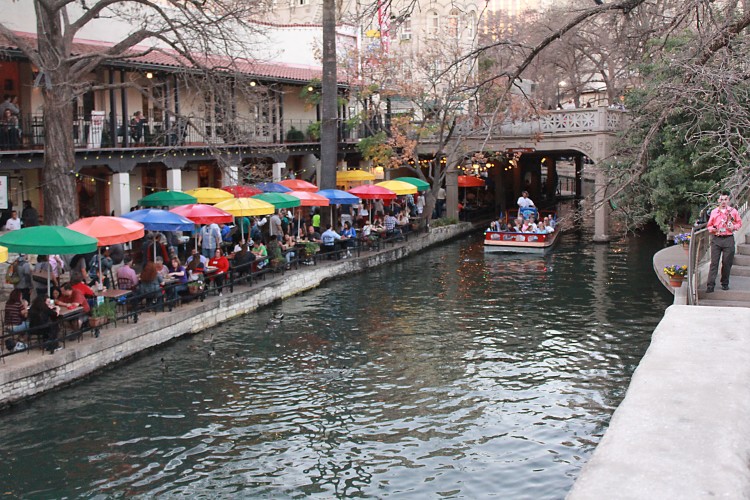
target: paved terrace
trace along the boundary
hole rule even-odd
[[[571,500],[628,499],[657,499],[750,498],[750,335],[750,236],[739,235],[738,250],[730,281],[730,290],[724,291],[718,286],[713,294],[705,294],[707,269],[699,274],[703,281],[699,283],[699,307],[687,305],[686,284],[676,290],[669,286],[662,269],[668,265],[687,264],[688,254],[679,246],[672,246],[657,253],[653,260],[654,272],[675,295],[675,305],[670,306],[654,333],[651,344],[634,374],[624,400],[615,412],[607,431],[567,497]]]
[[[476,226],[466,223],[430,229],[428,233],[410,235],[408,241],[385,247],[377,251],[365,252],[359,257],[342,260],[321,260],[319,264],[283,274],[268,274],[266,280],[250,285],[235,286],[233,294],[225,287],[224,297],[210,296],[203,302],[197,300],[184,304],[171,312],[147,312],[140,315],[137,323],[118,322],[104,327],[98,339],[91,333],[86,333],[80,341],[68,341],[63,349],[51,355],[38,349],[19,353],[3,358],[0,365],[0,408],[72,382],[143,351],[184,335],[205,330],[219,323],[250,312],[276,301],[316,287],[325,281],[400,259],[428,247],[486,226],[483,221]]]

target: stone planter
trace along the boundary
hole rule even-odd
[[[677,288],[681,287],[685,277],[677,276],[667,278],[669,279],[669,283],[673,288]]]

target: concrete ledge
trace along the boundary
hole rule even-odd
[[[567,498],[573,500],[626,499],[661,499],[750,498],[750,385],[750,309],[714,307],[676,306],[670,306],[655,331],[649,348],[634,374],[625,398],[614,414],[606,434],[583,470]]]
[[[107,366],[186,334],[202,331],[224,321],[255,310],[261,307],[316,287],[326,281],[401,259],[435,244],[441,243],[475,230],[471,223],[462,223],[432,229],[429,233],[411,237],[409,241],[374,253],[367,253],[358,258],[335,261],[324,261],[318,266],[306,267],[247,286],[235,287],[235,292],[221,297],[210,297],[204,302],[195,301],[184,305],[171,313],[146,313],[140,316],[138,324],[119,323],[117,327],[105,327],[100,338],[95,339],[89,334],[80,342],[68,342],[66,348],[52,355],[43,355],[39,350],[7,357],[0,367],[0,407],[37,395],[89,375]]]

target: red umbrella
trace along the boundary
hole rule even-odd
[[[235,185],[231,186],[225,186],[220,189],[228,192],[232,194],[237,198],[249,198],[257,194],[261,194],[263,191],[259,189],[252,186],[240,185]]]
[[[362,199],[373,199],[392,200],[397,197],[396,193],[388,189],[374,185],[362,185],[346,191]]]
[[[282,185],[294,191],[316,192],[320,189],[316,185],[306,181],[299,179],[289,179],[278,182]]]
[[[301,206],[329,206],[330,202],[329,199],[324,196],[309,192],[301,191],[292,191],[286,194],[293,196],[301,200]]]
[[[485,181],[479,177],[467,175],[459,175],[458,178],[458,187],[468,188],[469,187],[481,187],[485,185]]]
[[[233,215],[210,205],[200,204],[191,204],[176,207],[169,211],[178,214],[192,221],[197,224],[230,223],[234,220]]]
[[[127,242],[144,237],[144,225],[139,222],[119,217],[99,216],[81,219],[67,226],[70,229],[85,234],[98,240],[98,247]]]

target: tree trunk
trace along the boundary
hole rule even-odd
[[[323,61],[321,111],[321,177],[318,181],[320,189],[331,189],[336,187],[337,141],[337,73],[336,50],[336,5],[335,0],[323,0]],[[321,214],[325,221],[330,217],[330,211],[323,211]],[[334,225],[333,221],[327,221]]]
[[[60,225],[65,226],[78,219],[76,204],[75,175],[71,173],[75,168],[75,155],[72,126],[73,106],[71,96],[64,95],[67,85],[59,85],[43,90],[44,104],[44,119],[45,123],[44,132],[44,166],[42,186],[44,205],[44,222],[48,225]],[[51,75],[52,78],[64,78],[64,75]]]

